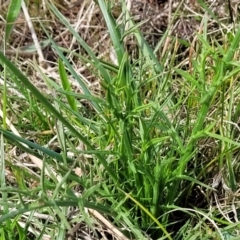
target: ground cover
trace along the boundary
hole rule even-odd
[[[240,32],[237,1],[129,1],[125,2],[117,1],[28,1],[15,1],[1,1],[2,45],[0,54],[1,74],[1,152],[1,206],[0,229],[1,239],[238,239],[239,231],[239,71],[239,50]]]

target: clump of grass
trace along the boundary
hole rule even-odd
[[[233,217],[226,213],[228,200],[232,205],[238,189],[236,168],[238,170],[237,155],[239,145],[237,137],[238,127],[236,123],[239,111],[238,96],[239,87],[238,81],[239,65],[237,61],[240,33],[240,29],[229,31],[223,46],[216,42],[209,42],[207,35],[207,22],[203,22],[203,32],[197,36],[194,57],[189,59],[191,68],[187,69],[175,65],[175,57],[177,52],[178,40],[174,39],[170,48],[166,51],[162,61],[156,58],[153,51],[144,39],[128,13],[127,8],[123,3],[124,15],[121,24],[117,24],[104,1],[99,0],[98,4],[106,23],[115,53],[116,64],[100,60],[54,5],[49,4],[50,9],[72,34],[87,54],[89,58],[83,58],[80,54],[74,53],[92,72],[95,78],[99,80],[102,90],[98,95],[92,93],[87,86],[82,75],[77,72],[66,57],[67,49],[61,48],[54,42],[46,29],[41,25],[59,58],[58,69],[61,84],[54,82],[36,65],[34,65],[46,82],[52,95],[47,97],[37,89],[22,72],[0,52],[1,64],[6,66],[6,76],[10,77],[22,95],[22,101],[29,101],[30,115],[41,121],[43,130],[51,129],[51,138],[48,142],[55,142],[61,149],[61,153],[57,153],[42,144],[37,144],[12,132],[14,128],[9,122],[12,131],[7,131],[7,112],[3,113],[4,125],[1,129],[1,163],[5,163],[4,154],[12,144],[30,154],[32,160],[41,170],[34,174],[28,168],[24,171],[13,161],[5,162],[17,180],[18,188],[8,187],[3,176],[1,181],[2,203],[4,207],[0,221],[6,229],[18,229],[18,235],[23,236],[29,225],[34,226],[34,234],[40,237],[45,234],[54,239],[57,235],[62,240],[71,232],[75,223],[84,222],[88,227],[92,237],[97,239],[100,233],[95,228],[99,226],[94,219],[87,214],[86,207],[93,214],[95,209],[122,231],[115,235],[120,239],[146,239],[147,235],[155,239],[176,239],[205,238],[210,235],[222,239],[238,230],[236,210],[232,209]],[[139,58],[131,61],[125,49],[124,40],[131,34],[135,37],[139,47]],[[69,78],[75,78],[81,89],[81,94],[73,92]],[[70,206],[76,208],[79,212],[73,212],[76,218],[69,217]],[[5,107],[16,100],[4,98]],[[221,206],[218,201],[223,196],[226,200],[225,206]],[[40,212],[48,219],[42,220],[36,216]],[[166,66],[163,60],[168,59],[171,54],[170,64]],[[2,177],[8,169],[2,164]],[[220,195],[221,183],[226,195]],[[122,30],[128,25],[127,34]],[[35,130],[39,135],[39,130],[36,125]],[[21,125],[18,131],[27,126]],[[81,193],[75,190],[80,187]],[[37,143],[39,138],[34,136]],[[11,114],[16,115],[12,109]]]

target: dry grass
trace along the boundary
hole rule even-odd
[[[152,1],[135,0],[130,2],[130,11],[136,23],[145,22],[140,28],[151,47],[155,47],[161,39],[167,28],[171,36],[178,36],[180,39],[192,41],[196,32],[201,30],[201,23],[198,19],[202,19],[204,15],[205,11],[197,2],[192,0],[184,1]],[[110,55],[112,47],[104,21],[97,5],[94,1],[74,1],[73,3],[66,1],[55,1],[54,3],[69,21],[80,35],[101,59],[114,61],[114,56]],[[39,42],[43,44],[47,37],[42,28],[39,21],[44,25],[55,42],[61,47],[68,51],[67,56],[70,61],[79,74],[85,77],[85,81],[92,90],[97,86],[97,92],[100,84],[91,75],[87,69],[85,64],[79,58],[74,56],[75,53],[85,56],[84,51],[69,32],[53,14],[47,7],[47,1],[45,0],[28,3],[28,11],[36,33]],[[32,76],[32,81],[41,89],[44,84],[40,76],[36,76],[33,64],[34,60],[39,60],[26,19],[23,13],[17,19],[8,49],[6,51],[6,55],[12,57],[17,63],[22,63],[21,67],[28,75]],[[58,73],[56,67],[57,56],[54,52],[50,45],[46,43],[42,50],[45,63],[42,70],[51,78],[57,81]],[[226,23],[229,21],[229,17],[227,1],[213,1],[208,1],[207,5],[221,22]],[[210,23],[209,34],[219,32],[223,26],[230,27],[227,25],[220,25],[213,19]],[[168,39],[156,49],[159,57],[163,56],[166,49],[170,46],[171,40]],[[1,3],[1,14],[2,18],[1,31],[4,32],[4,19],[9,1],[5,1]],[[121,8],[118,2],[111,4],[113,15],[117,20],[121,14]],[[129,38],[126,44],[128,50],[134,54],[137,50],[135,40]],[[237,16],[237,1],[231,1],[234,16]],[[29,52],[26,48],[31,46],[34,50]],[[188,56],[184,53],[186,62]],[[74,79],[72,83],[74,86]]]

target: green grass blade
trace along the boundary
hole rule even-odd
[[[240,40],[240,27],[239,27],[235,36],[232,41],[230,46],[227,51],[226,55],[224,56],[223,60],[227,65],[233,58],[233,57],[237,50],[239,46]]]
[[[116,52],[117,57],[119,65],[121,63],[124,53],[123,41],[121,41],[121,36],[119,30],[119,29],[111,14],[112,13],[109,13],[108,9],[104,0],[99,0],[98,3],[104,18],[110,35],[113,43],[114,49]]]
[[[71,90],[71,85],[68,79],[66,71],[64,67],[64,65],[60,58],[58,61],[58,64],[59,70],[61,82],[64,90],[69,92],[73,92]],[[77,107],[76,102],[74,97],[70,95],[66,95],[66,97],[70,107],[75,111],[77,111]]]
[[[14,26],[15,21],[19,14],[21,9],[21,4],[22,0],[11,0],[9,6],[6,19],[5,37],[5,44],[7,43],[11,34],[12,30]]]

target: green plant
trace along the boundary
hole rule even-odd
[[[28,79],[4,54],[0,52],[0,62],[7,67],[8,75],[17,86],[26,86],[28,93],[22,91],[25,98],[29,100],[32,111],[36,114],[36,106],[42,110],[36,115],[38,120],[50,117],[62,152],[58,153],[6,130],[6,110],[3,115],[5,122],[4,127],[0,128],[2,139],[1,152],[4,153],[4,140],[41,159],[41,174],[34,179],[39,183],[38,188],[30,190],[22,183],[20,189],[8,188],[3,184],[0,189],[3,194],[2,203],[5,207],[0,223],[7,221],[11,225],[11,217],[17,222],[17,217],[25,212],[45,211],[50,215],[53,211],[56,216],[54,224],[60,219],[58,234],[62,240],[71,227],[66,218],[68,206],[78,207],[83,215],[78,219],[85,221],[96,235],[91,218],[85,213],[84,208],[95,209],[109,218],[119,227],[126,226],[135,239],[145,239],[145,231],[155,239],[169,239],[180,238],[190,239],[193,233],[196,238],[209,235],[204,229],[208,224],[199,224],[207,219],[212,225],[215,235],[223,239],[222,231],[215,222],[221,223],[225,232],[229,223],[224,222],[218,215],[210,214],[192,199],[192,195],[200,189],[205,193],[205,201],[210,201],[211,192],[217,190],[207,181],[220,171],[224,182],[233,194],[237,189],[237,181],[234,169],[237,164],[234,159],[240,145],[235,136],[236,131],[232,126],[233,118],[237,118],[239,103],[236,111],[233,103],[237,96],[239,89],[238,82],[239,64],[235,61],[234,54],[239,48],[240,28],[227,37],[233,41],[224,48],[216,42],[212,45],[207,41],[207,22],[204,23],[204,33],[198,36],[198,43],[196,55],[192,62],[193,68],[188,71],[174,65],[174,59],[170,60],[170,65],[164,69],[164,61],[160,63],[132,20],[123,2],[123,8],[126,13],[124,21],[118,25],[113,18],[105,1],[99,0],[98,3],[106,23],[116,55],[117,65],[98,59],[91,49],[54,5],[49,4],[50,9],[72,34],[87,54],[86,58],[75,52],[75,56],[84,63],[96,80],[98,78],[103,90],[98,95],[91,92],[84,82],[84,76],[78,74],[67,58],[68,50],[60,47],[52,39],[46,28],[42,26],[52,46],[59,56],[58,67],[61,84],[54,82],[45,75],[37,65],[34,66],[44,79],[52,93],[51,97],[43,95]],[[130,35],[134,35],[139,47],[139,58],[131,62],[123,42]],[[220,145],[215,152],[204,159],[202,151],[213,150],[201,142],[209,140]],[[14,203],[19,196],[20,201],[14,211],[7,202],[7,194],[15,192]],[[78,82],[82,94],[75,93],[71,88],[70,78]],[[163,59],[169,54],[176,56],[176,50],[172,47],[179,42],[177,38]],[[76,184],[84,188],[80,196],[71,188]],[[77,165],[85,173],[78,177],[73,171]],[[21,176],[20,170],[16,168],[16,176],[33,178],[26,173]],[[77,156],[75,160],[67,155],[68,148]],[[173,223],[182,225],[175,227],[182,230],[177,235]],[[38,226],[47,230],[47,225],[40,222]],[[190,222],[191,217],[200,221],[196,224]],[[86,102],[91,106],[86,109],[81,102]],[[185,222],[178,218],[179,211]],[[8,163],[13,170],[15,164]],[[26,204],[29,199],[35,203]],[[126,25],[130,28],[124,33]],[[227,171],[222,170],[227,165]],[[7,100],[5,96],[5,109]],[[76,148],[81,144],[81,149]],[[210,171],[215,168],[215,172]]]

